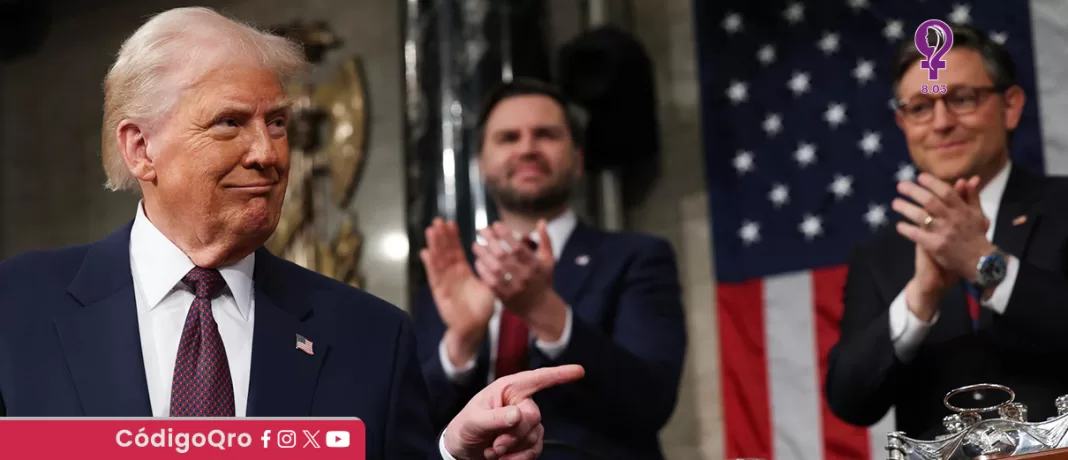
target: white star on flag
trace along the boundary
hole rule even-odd
[[[879,151],[881,147],[880,142],[880,136],[878,133],[870,131],[866,131],[863,136],[859,144],[860,149],[865,153],[865,156],[870,157],[875,153]]]
[[[889,20],[883,30],[883,34],[888,40],[893,41],[899,40],[903,38],[904,34],[902,21],[898,20]]]
[[[788,82],[787,87],[793,92],[795,96],[799,96],[807,91],[810,87],[810,78],[807,72],[795,72],[792,77]]]
[[[795,159],[799,164],[803,168],[815,162],[816,160],[816,147],[813,143],[801,142],[795,153]]]
[[[776,113],[772,113],[767,116],[763,122],[762,126],[764,130],[768,135],[770,137],[774,136],[780,132],[782,128],[782,116]]]
[[[839,49],[839,34],[832,32],[825,32],[818,44],[819,48],[827,55],[833,54],[835,52]]]
[[[948,22],[955,23],[959,23],[961,24],[970,22],[970,6],[963,4],[955,4],[952,11],[949,16],[950,21]]]
[[[741,15],[737,13],[732,12],[728,12],[723,21],[722,26],[728,34],[733,34],[741,31],[743,27],[743,23]]]
[[[776,54],[773,45],[769,44],[765,44],[758,50],[757,57],[758,60],[761,64],[766,65],[770,64],[775,61]]]
[[[832,194],[839,200],[843,199],[852,193],[852,183],[853,181],[851,177],[846,175],[836,174],[834,179],[829,188]]]
[[[900,182],[907,182],[915,180],[916,173],[915,169],[912,165],[908,164],[902,164],[899,168],[895,175],[896,180]]]
[[[886,210],[884,206],[874,204],[870,204],[868,211],[864,214],[864,219],[873,230],[884,224],[886,221]]]
[[[745,221],[739,230],[738,235],[746,245],[750,245],[760,240],[760,228],[758,223],[751,221]]]
[[[874,64],[872,61],[864,60],[860,60],[855,68],[852,75],[862,84],[866,83],[874,77]]]
[[[831,128],[835,128],[846,121],[846,109],[844,104],[838,103],[831,103],[823,116]]]
[[[732,81],[727,90],[727,95],[733,104],[738,104],[745,101],[747,98],[747,84],[744,82]]]
[[[786,185],[776,183],[769,193],[769,199],[777,209],[789,201],[789,190]]]
[[[783,12],[783,17],[792,25],[802,22],[804,18],[804,5],[800,2],[792,2]]]
[[[752,152],[743,150],[737,153],[734,159],[733,164],[739,175],[742,175],[755,169],[754,158]]]
[[[799,225],[799,229],[803,234],[807,240],[811,240],[822,233],[822,223],[820,217],[810,214],[806,214],[803,219],[801,224]]]

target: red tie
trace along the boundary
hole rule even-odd
[[[968,309],[970,316],[973,321],[977,323],[979,319],[979,304],[975,297],[971,295],[966,295],[967,300],[968,304]]]
[[[526,370],[528,362],[527,350],[529,343],[529,331],[522,319],[507,309],[502,309],[501,312],[498,342],[497,359],[495,365],[495,379]],[[537,251],[538,243],[530,238],[523,238],[531,251]]]
[[[195,298],[187,315],[182,334],[176,360],[172,383],[170,416],[175,417],[235,417],[233,386],[224,346],[212,313],[211,300],[219,294],[226,284],[218,270],[196,267],[183,278],[183,282],[195,291]]]
[[[527,327],[520,317],[506,309],[501,310],[497,358],[496,363],[495,378],[499,378],[525,370],[527,366],[527,352],[529,336]]]

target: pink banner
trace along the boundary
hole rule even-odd
[[[365,428],[363,422],[355,418],[335,419],[190,418],[99,419],[21,419],[0,417],[0,444],[6,458],[106,458],[110,460],[171,459],[253,459],[264,460],[301,458],[305,460],[365,460]]]

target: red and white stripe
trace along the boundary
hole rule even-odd
[[[842,310],[842,293],[846,272],[844,267],[778,275],[744,283],[719,285],[717,295],[720,335],[720,351],[725,429],[724,452],[726,457],[757,457],[770,460],[867,459],[885,458],[886,434],[893,430],[892,411],[877,424],[866,429],[851,426],[836,418],[829,410],[822,393],[828,353],[838,337],[838,323]]]

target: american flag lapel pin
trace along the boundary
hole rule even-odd
[[[296,338],[296,349],[300,350],[309,355],[314,355],[313,348],[313,342],[309,340],[305,337],[297,333]]]
[[[1025,215],[1021,215],[1017,217],[1012,221],[1013,226],[1017,226],[1022,224],[1026,222],[1027,220],[1027,216]]]

